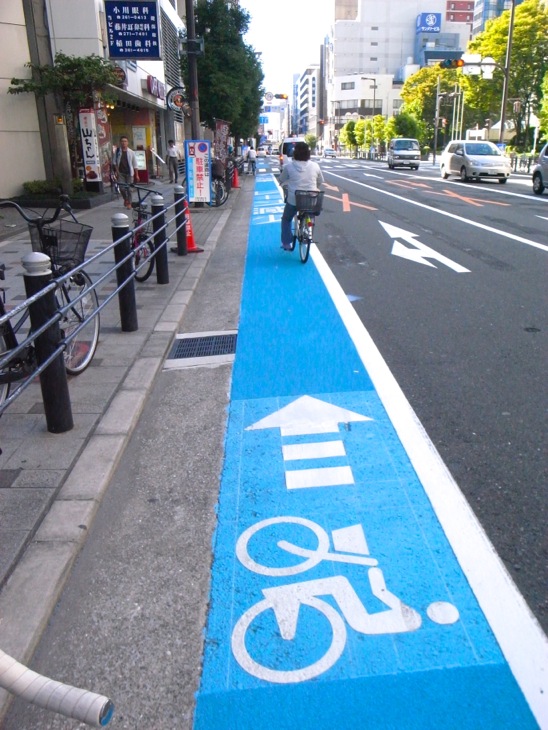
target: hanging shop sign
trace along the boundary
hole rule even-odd
[[[106,18],[109,54],[110,58],[160,60],[160,22],[156,0],[133,0],[127,3],[116,0],[104,0]]]
[[[81,109],[79,112],[79,119],[83,159],[86,180],[97,181],[101,181],[101,170],[95,113],[93,109]]]
[[[168,108],[172,111],[181,111],[186,116],[190,116],[190,106],[187,99],[186,99],[184,87],[173,87],[168,93],[166,97],[166,101]]]

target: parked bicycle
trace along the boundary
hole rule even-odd
[[[324,192],[298,190],[295,192],[297,212],[292,223],[293,236],[290,250],[294,250],[297,240],[299,243],[299,249],[300,259],[303,264],[309,259],[310,246],[313,242],[315,222],[315,218],[321,213],[323,202]]]
[[[134,255],[135,280],[142,283],[147,280],[153,272],[155,261],[155,250],[152,238],[151,211],[146,201],[151,194],[156,194],[157,190],[134,184],[120,184],[120,186],[128,187],[137,192],[138,202],[132,202],[133,218],[133,235],[130,242]]]
[[[212,163],[211,170],[211,205],[216,206],[221,206],[227,201],[229,193],[225,178],[225,170],[223,162],[219,158],[215,158]]]
[[[29,225],[33,250],[47,255],[51,260],[53,279],[58,281],[56,296],[60,319],[61,340],[64,345],[64,363],[68,374],[76,375],[84,371],[92,361],[99,340],[100,320],[98,312],[98,297],[88,274],[83,270],[71,271],[84,263],[87,246],[93,229],[78,222],[72,212],[68,196],[61,196],[60,203],[52,216],[31,216],[12,200],[0,200],[0,208],[14,207]],[[0,404],[8,397],[10,384],[31,376],[35,370],[37,361],[32,333],[20,343],[17,336],[29,318],[28,308],[15,308],[13,315],[6,317],[5,292],[1,289],[0,304],[0,387]],[[0,279],[5,279],[5,264],[0,266]],[[68,212],[72,219],[59,218],[62,211]]]

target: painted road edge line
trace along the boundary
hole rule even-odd
[[[381,354],[316,245],[311,246],[311,257],[371,379],[406,452],[422,484],[448,540],[511,669],[540,727],[544,730],[548,730],[548,639],[517,588],[482,527],[388,367]]]

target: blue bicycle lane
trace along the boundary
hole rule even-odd
[[[546,680],[547,640],[525,605],[345,297],[316,249],[307,265],[279,248],[280,193],[272,175],[258,176],[250,230],[221,482],[201,685],[197,695],[194,722],[195,730],[330,729],[521,728],[548,727]]]

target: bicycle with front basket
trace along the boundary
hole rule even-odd
[[[297,212],[292,223],[292,229],[293,235],[290,250],[293,251],[298,240],[300,259],[302,263],[306,263],[309,257],[310,247],[313,242],[314,235],[315,219],[321,212],[323,204],[324,191],[309,191],[297,190],[295,193]]]
[[[127,184],[119,183],[120,187],[127,187],[137,192],[138,201],[131,203],[133,214],[133,235],[129,241],[134,255],[133,261],[136,281],[145,282],[152,274],[155,262],[155,248],[152,238],[151,211],[146,201],[151,194],[157,194],[157,190],[134,184]]]
[[[51,261],[53,279],[58,281],[56,296],[60,317],[59,323],[64,350],[64,363],[68,374],[77,375],[84,371],[92,361],[99,339],[100,325],[98,297],[88,273],[78,267],[84,263],[86,250],[93,228],[79,223],[72,212],[68,197],[64,194],[52,216],[30,216],[16,202],[9,200],[0,200],[0,208],[14,207],[28,224],[33,250],[48,255]],[[29,318],[28,307],[15,307],[10,317],[6,317],[5,294],[2,289],[0,300],[0,405],[8,396],[10,384],[28,378],[36,370],[37,360],[32,335],[19,342],[18,336]],[[5,279],[5,264],[0,266],[0,279]],[[71,218],[59,218],[62,211],[67,212]]]

